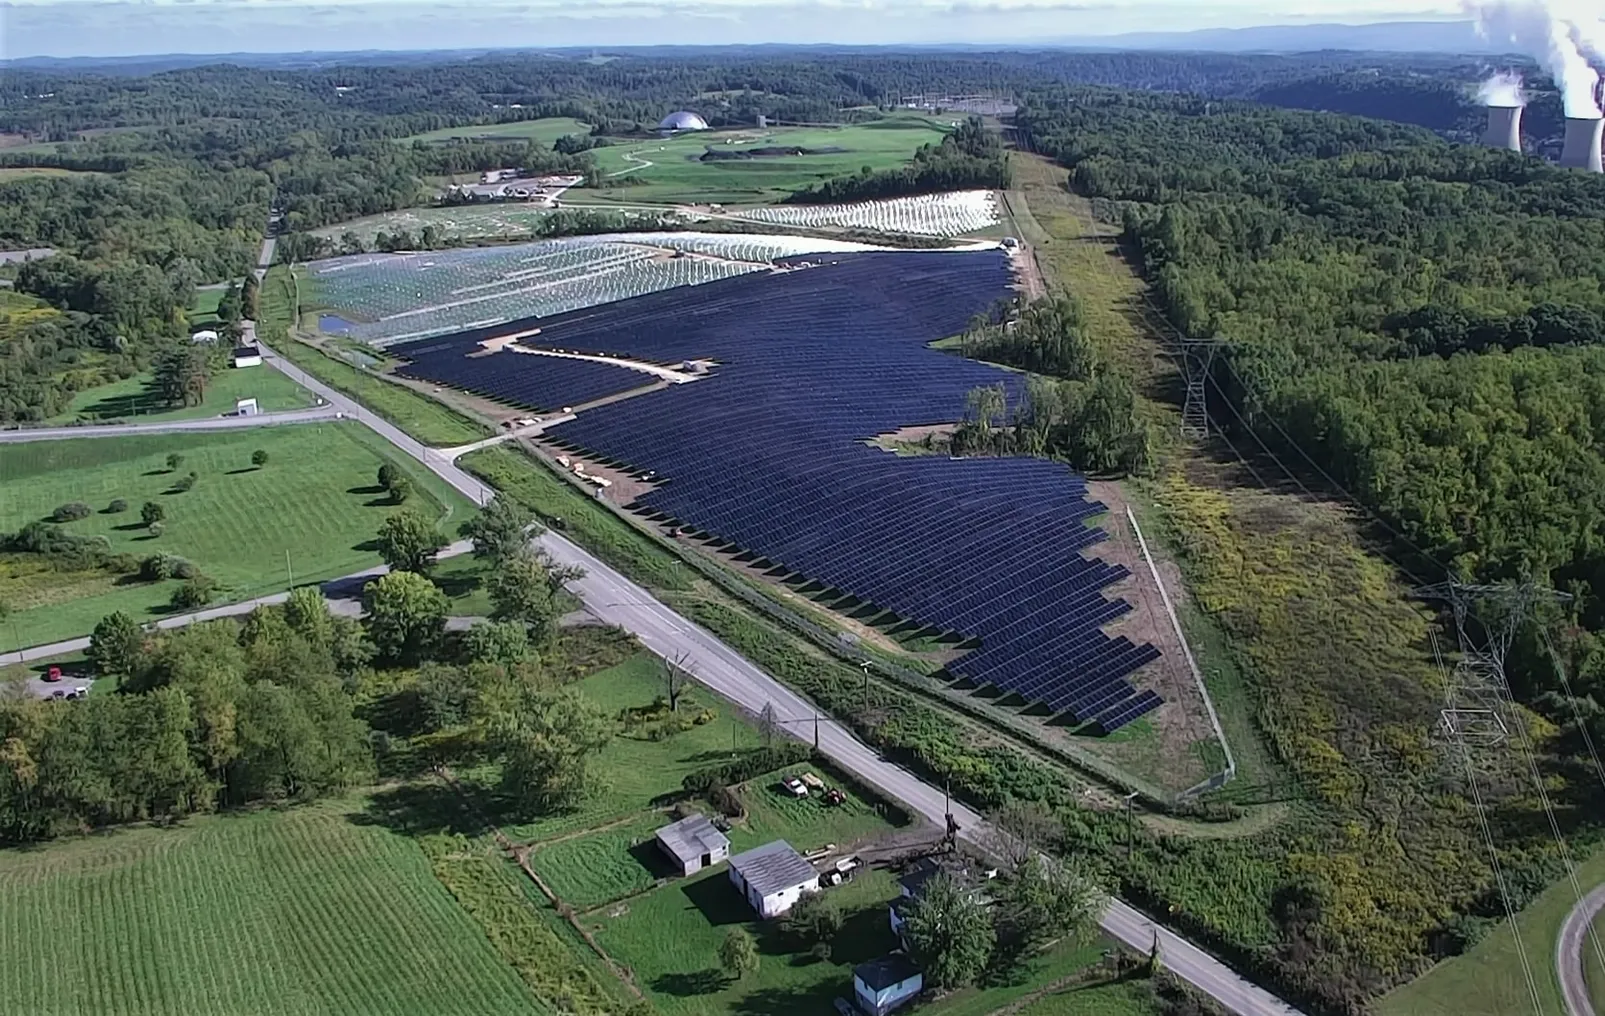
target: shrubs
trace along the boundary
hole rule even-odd
[[[258,469],[265,467],[269,460],[269,454],[266,450],[258,449],[252,453],[251,460],[252,466]]]
[[[187,580],[201,578],[202,574],[196,565],[186,559],[179,556],[165,553],[156,553],[145,558],[140,563],[139,574],[140,580],[152,582],[176,578]]]
[[[160,503],[153,501],[147,501],[141,507],[141,521],[148,526],[163,521],[165,517],[165,509]]]
[[[193,488],[198,478],[196,473],[192,471],[184,476],[179,478],[173,482],[172,489],[178,492],[187,492]]]
[[[160,522],[152,522],[147,527],[148,536],[153,539],[161,537],[164,531],[164,525]]]
[[[54,509],[50,518],[55,522],[62,523],[79,520],[89,517],[92,513],[92,509],[83,502],[76,501],[63,504]]]
[[[213,580],[204,576],[199,575],[186,581],[173,592],[170,603],[175,609],[192,610],[204,607],[215,598],[219,590],[218,584]]]
[[[127,511],[129,506],[127,500],[118,498],[111,501],[105,510],[107,514],[119,514]]]
[[[803,743],[787,740],[769,747],[754,749],[729,762],[699,770],[687,775],[682,782],[685,789],[693,793],[707,792],[717,784],[740,783],[758,776],[810,759],[813,751]]]

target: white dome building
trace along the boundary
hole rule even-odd
[[[708,130],[709,126],[703,118],[696,114],[688,111],[677,111],[664,118],[658,126],[659,130],[664,132],[695,131]]]

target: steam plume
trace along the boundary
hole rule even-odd
[[[1478,94],[1481,105],[1502,108],[1518,108],[1526,105],[1526,98],[1522,88],[1523,81],[1519,74],[1509,71],[1495,74],[1481,84]]]
[[[1537,59],[1554,78],[1563,95],[1566,115],[1571,118],[1597,119],[1603,116],[1595,94],[1601,77],[1590,64],[1587,54],[1605,58],[1605,25],[1601,21],[1597,0],[1464,0],[1469,11],[1476,16],[1479,29],[1486,37],[1513,45]]]

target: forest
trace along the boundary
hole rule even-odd
[[[1351,497],[1375,522],[1381,551],[1398,564],[1394,581],[1538,582],[1576,597],[1519,634],[1508,668],[1564,831],[1578,848],[1599,838],[1600,788],[1586,761],[1587,739],[1605,737],[1605,571],[1605,350],[1600,344],[1605,293],[1605,180],[1510,153],[1454,144],[1412,126],[1175,96],[1074,89],[1034,95],[1017,118],[1026,143],[1065,166],[1071,187],[1122,217],[1126,247],[1147,273],[1163,311],[1181,332],[1221,343],[1209,385],[1214,421],[1236,448],[1261,460],[1279,459],[1298,483],[1334,498]],[[1312,829],[1298,835],[1303,862],[1278,874],[1277,947],[1252,962],[1324,1007],[1357,1012],[1369,996],[1417,972],[1423,959],[1460,950],[1479,936],[1503,905],[1451,769],[1434,772],[1410,743],[1429,746],[1439,678],[1421,664],[1424,632],[1401,632],[1387,675],[1350,672],[1344,682],[1390,681],[1392,689],[1359,701],[1309,686],[1265,702],[1260,722],[1333,821],[1407,808],[1420,818],[1393,830],[1415,865],[1409,873],[1342,858],[1341,838]],[[1513,772],[1494,779],[1507,890],[1517,906],[1564,869],[1530,782]],[[1418,860],[1429,842],[1459,860],[1445,868]]]

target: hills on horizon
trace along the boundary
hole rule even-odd
[[[98,67],[136,75],[221,62],[252,66],[311,66],[344,63],[406,62],[470,58],[506,52],[542,52],[554,55],[608,54],[663,55],[713,51],[723,52],[797,50],[820,52],[846,52],[880,49],[939,51],[1005,51],[1059,49],[1114,51],[1155,51],[1245,54],[1280,54],[1323,51],[1497,55],[1508,51],[1480,35],[1472,21],[1403,21],[1352,25],[1337,23],[1220,28],[1173,32],[1150,31],[1102,36],[1074,36],[1009,44],[886,44],[872,45],[763,43],[710,46],[665,45],[655,46],[423,50],[307,51],[288,53],[155,54],[142,56],[94,57],[29,57],[0,61],[6,67],[43,69],[86,69]]]

